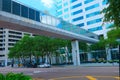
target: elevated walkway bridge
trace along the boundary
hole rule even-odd
[[[73,59],[74,65],[80,65],[79,52],[78,41],[83,41],[89,43],[95,43],[99,41],[97,35],[81,28],[78,26],[76,26],[67,22],[63,21],[62,19],[56,18],[47,14],[40,12],[40,11],[30,7],[18,2],[15,2],[15,0],[0,0],[0,28],[5,28],[17,30],[22,31],[29,32],[35,34],[41,35],[54,37],[59,38],[67,39],[72,40],[72,47]]]

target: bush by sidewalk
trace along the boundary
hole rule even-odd
[[[29,76],[25,75],[22,73],[16,73],[18,74],[13,73],[9,73],[5,75],[4,75],[0,73],[0,80],[31,80],[33,79]]]

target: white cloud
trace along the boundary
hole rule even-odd
[[[41,1],[44,5],[45,6],[49,8],[51,8],[54,3],[53,0],[41,0]]]

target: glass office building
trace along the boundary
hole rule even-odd
[[[80,27],[85,29],[91,32],[93,32],[99,35],[104,35],[102,36],[106,37],[106,34],[109,29],[109,26],[107,25],[102,25],[103,23],[102,17],[103,19],[103,14],[100,14],[101,10],[106,6],[107,6],[105,1],[103,0],[59,0],[57,1],[58,9],[57,11],[58,15],[56,15],[60,18]]]
[[[102,9],[108,6],[107,5],[106,3],[108,3],[103,0],[58,0],[57,3],[58,10],[57,11],[58,14],[57,15],[58,17],[64,19],[62,20],[68,21],[68,22],[80,27],[81,28],[88,30],[90,32],[92,32],[100,36],[100,37],[103,36],[106,38],[107,36],[107,32],[112,28],[110,28],[112,24],[113,23],[105,23],[103,26],[103,20],[104,14],[101,14]],[[93,57],[101,58],[101,55],[103,59],[103,56],[105,60],[106,59],[105,56],[107,56],[103,53],[105,53],[105,49],[104,51],[92,52]],[[113,50],[112,50],[114,53],[111,52],[112,58],[113,59],[118,59],[118,54],[117,49]],[[87,55],[85,54],[80,54],[81,55],[81,59],[82,59],[84,55],[85,56]],[[88,57],[89,57],[91,56],[86,56]],[[95,56],[94,54],[95,52]]]

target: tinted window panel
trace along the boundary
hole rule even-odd
[[[37,10],[36,12],[36,16],[34,17],[36,17],[36,21],[39,21],[40,23],[40,14]]]
[[[88,29],[88,31],[92,32],[100,30],[102,30],[102,26],[98,26],[98,27]]]
[[[77,4],[73,6],[72,5],[72,9],[76,8],[83,5],[81,4],[83,3],[78,3],[80,4]]]
[[[29,19],[35,20],[35,10],[29,8]]]
[[[2,2],[2,10],[7,12],[11,12],[11,0],[2,0],[3,4]]]
[[[82,24],[78,24],[76,25],[80,27],[84,26],[84,23],[80,23]]]
[[[86,11],[99,7],[99,3],[98,3],[96,4],[95,4],[91,6],[85,8]]]
[[[78,0],[71,0],[71,4],[72,3],[76,1]]]
[[[82,8],[81,10],[76,11],[71,14],[74,15],[75,15],[83,12]]]
[[[87,0],[83,2],[86,4],[91,2],[95,0]]]
[[[79,16],[81,17],[74,18],[73,21],[74,22],[80,20],[84,19],[83,18],[83,16]]]
[[[12,5],[12,13],[18,15],[20,15],[20,4],[19,4],[15,2],[13,2]]]
[[[28,7],[21,5],[21,16],[24,17],[28,18]]]

